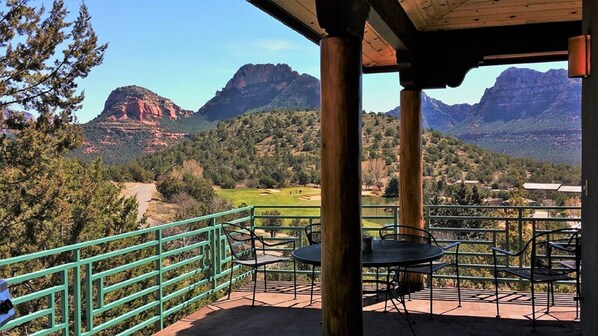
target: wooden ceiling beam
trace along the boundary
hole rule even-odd
[[[401,85],[420,89],[451,87],[459,86],[470,69],[485,65],[543,62],[547,61],[566,60],[567,42],[569,37],[581,34],[581,22],[572,22],[564,22],[456,30],[450,31],[423,32],[418,35],[417,45],[406,55],[397,51],[397,60],[399,65],[406,62],[412,62],[411,67],[399,67]]]
[[[310,28],[310,27],[269,0],[246,0],[250,3],[276,19],[287,26],[305,37],[309,40],[318,45],[322,37],[319,33]]]
[[[533,62],[533,53],[541,53],[566,51],[568,38],[580,34],[581,30],[581,21],[576,21],[521,25],[446,31],[427,32],[421,33],[418,48],[423,51],[436,51],[437,46],[444,48],[456,48],[461,49],[465,52],[471,52],[475,51],[483,56],[511,55],[518,54],[530,54]]]
[[[363,40],[365,26],[365,22],[368,16],[369,6],[365,0],[316,0],[316,13],[319,25],[324,29],[329,36],[344,36],[351,35]]]
[[[413,47],[417,38],[418,32],[410,19],[398,1],[380,0],[366,0],[370,5],[370,12],[368,22],[395,50],[405,50]]]

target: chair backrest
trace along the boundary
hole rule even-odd
[[[553,268],[552,262],[554,257],[551,243],[558,242],[572,247],[571,251],[573,253],[577,253],[573,246],[578,246],[580,243],[580,230],[573,228],[563,228],[540,233],[533,236],[516,255],[522,255],[525,257],[528,253],[530,257],[530,266],[535,274],[540,274],[545,273],[545,271]]]
[[[236,259],[241,260],[254,260],[256,257],[256,250],[255,246],[256,236],[253,230],[250,229],[237,224],[227,223],[223,223],[222,227],[227,239],[232,256]]]
[[[428,231],[424,229],[409,226],[399,225],[398,228],[398,232],[394,231],[394,226],[390,227],[384,227],[379,230],[379,235],[381,239],[385,240],[406,241],[416,243],[428,244],[432,244],[438,245],[433,235]]]
[[[314,223],[307,225],[304,229],[307,238],[310,245],[318,244],[321,243],[322,239],[321,232],[321,223]]]

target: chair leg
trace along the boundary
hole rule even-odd
[[[391,273],[390,267],[387,271],[386,280],[386,284],[387,288],[385,292],[385,297],[384,312],[387,312],[387,304],[391,288],[390,279],[390,271]]]
[[[267,292],[267,280],[266,265],[264,265],[264,291]],[[257,268],[256,270],[256,276],[257,274]]]
[[[575,319],[579,319],[579,305],[581,294],[580,289],[580,285],[579,270],[577,270],[576,279],[576,295],[575,299],[576,303],[576,315]]]
[[[411,301],[412,300],[411,295],[412,290],[411,289],[411,283],[408,278],[407,280],[407,284],[408,296],[408,301]],[[407,276],[408,273],[407,272],[403,272],[403,275],[404,277]]]
[[[234,266],[231,262],[230,277],[228,292],[228,298],[226,299],[230,300],[230,298],[232,283],[234,270]]]
[[[430,308],[430,314],[429,318],[432,319],[433,317],[433,284],[432,273],[429,273],[428,277],[429,279],[430,296],[430,300],[429,304]]]
[[[380,299],[378,298],[379,292],[379,281],[378,283],[379,275],[379,267],[376,267],[376,300]]]
[[[314,289],[315,275],[315,267],[316,266],[312,265],[312,272],[311,283],[310,300],[310,306],[313,302],[313,293]]]
[[[498,284],[498,273],[495,265],[494,274],[495,289],[496,301],[496,317],[499,318],[500,318],[499,305]]]
[[[536,331],[536,296],[534,292],[534,283],[532,282],[532,323],[532,330],[535,331]]]
[[[546,313],[549,314],[550,310],[550,306],[551,292],[553,292],[554,288],[553,290],[552,282],[548,282],[547,291],[547,308]],[[553,300],[554,303],[554,294],[552,298]]]
[[[294,258],[293,261],[293,272],[294,290],[294,299],[297,299],[297,290],[296,273],[296,262]]]
[[[554,283],[552,283],[551,286],[551,306],[554,306],[555,305],[554,292]]]
[[[254,281],[253,292],[252,303],[252,307],[254,307],[256,293],[257,281],[257,268],[255,268],[254,273]]]
[[[457,262],[456,267],[457,284],[458,296],[458,307],[462,307],[461,296],[460,283],[460,279],[459,266]]]

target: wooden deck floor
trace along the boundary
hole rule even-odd
[[[581,335],[579,320],[575,320],[575,303],[571,294],[555,294],[555,306],[551,307],[550,313],[546,314],[546,293],[538,293],[536,306],[537,324],[537,332],[532,332],[531,313],[531,298],[529,293],[500,292],[501,318],[496,318],[496,306],[494,302],[494,290],[482,290],[462,289],[462,306],[458,308],[457,290],[453,288],[435,288],[434,293],[434,318],[429,317],[429,290],[413,293],[411,301],[407,301],[407,308],[416,321],[414,328],[417,335],[451,336],[456,335]],[[264,292],[263,283],[258,283],[258,292],[256,296],[256,307],[251,308],[252,282],[232,293],[230,301],[225,297],[177,322],[158,333],[154,336],[228,335],[321,335],[321,305],[319,288],[316,283],[314,295],[314,303],[310,305],[310,284],[298,284],[298,298],[294,300],[292,283],[280,282],[268,282],[268,291]],[[394,310],[384,313],[384,296],[377,297],[373,296],[364,296],[363,305],[364,335],[370,336],[383,335],[411,335],[407,322]]]

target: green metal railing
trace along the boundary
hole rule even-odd
[[[272,234],[272,240],[296,237],[298,247],[308,244],[302,228],[306,225],[320,220],[319,206],[249,206],[233,210],[153,227],[77,244],[8,259],[0,260],[0,278],[6,278],[12,293],[18,316],[3,327],[0,332],[35,335],[145,335],[161,329],[216,298],[219,292],[227,288],[230,271],[235,272],[234,281],[241,280],[251,274],[249,270],[235,268],[231,271],[228,247],[220,225],[225,222],[240,223]],[[559,226],[565,226],[580,222],[578,207],[431,206],[425,206],[425,224],[443,242],[461,240],[460,263],[464,279],[478,283],[486,283],[492,279],[490,246],[497,246],[516,251],[531,234]],[[365,233],[376,237],[378,229],[384,225],[397,227],[400,222],[398,206],[369,205],[362,208]],[[275,271],[287,277],[292,270],[290,266]],[[455,275],[449,273],[438,276],[439,280],[450,281]],[[539,210],[549,214],[549,218],[534,217]],[[269,210],[278,210],[282,215],[263,214]],[[281,225],[271,224],[277,220],[282,221]],[[311,273],[306,269],[299,274]]]
[[[1,329],[20,334],[41,335],[57,334],[68,335],[114,335],[147,334],[163,328],[166,322],[171,322],[189,312],[184,309],[196,305],[227,286],[231,270],[228,266],[230,261],[220,223],[227,222],[250,224],[252,208],[247,207],[139,230],[109,237],[8,259],[0,260],[0,276],[5,278],[14,297],[13,302],[20,314]],[[235,281],[250,274],[245,272],[237,275]]]

